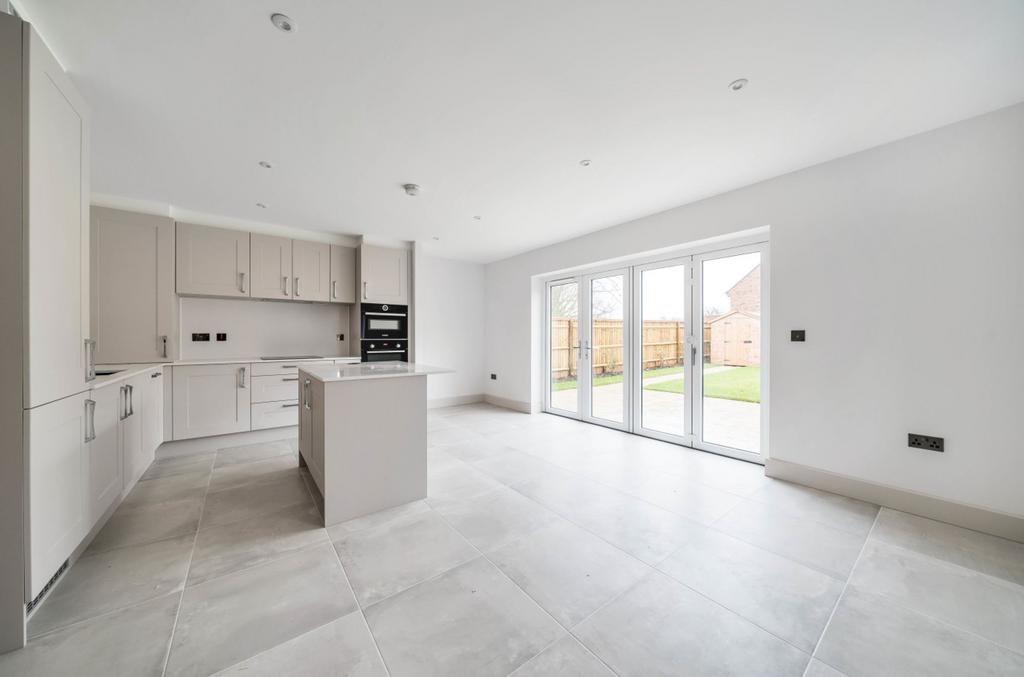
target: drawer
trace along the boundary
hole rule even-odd
[[[294,399],[292,401],[280,402],[270,402],[256,403],[251,406],[251,429],[255,430],[298,425],[298,412],[299,408],[298,401]]]
[[[298,395],[298,377],[297,370],[290,375],[286,374],[267,376],[252,376],[251,381],[251,403],[277,402],[287,400],[295,400]]]
[[[314,362],[308,361],[278,362],[260,362],[252,363],[251,367],[253,376],[290,375],[296,375],[300,365],[332,365],[334,361],[327,360]]]

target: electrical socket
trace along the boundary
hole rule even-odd
[[[497,376],[495,373],[491,373],[490,375],[490,379],[493,380],[497,380]]]
[[[944,438],[911,433],[908,436],[908,446],[912,448],[917,448],[939,452],[944,452]]]

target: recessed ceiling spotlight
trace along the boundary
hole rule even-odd
[[[412,196],[418,195],[421,189],[419,185],[411,183],[407,183],[402,186],[407,195]]]
[[[437,236],[433,236],[432,238],[434,241],[438,241],[441,239]]]
[[[579,162],[580,166],[587,167],[591,165],[591,160],[587,159],[584,159]]]
[[[474,220],[478,220],[478,221],[482,219],[483,218],[479,215],[474,215],[473,218]]]
[[[265,209],[266,207],[266,205],[265,204],[261,202],[257,202],[256,205],[258,208]]]
[[[279,13],[273,13],[270,18],[273,25],[283,32],[290,33],[295,30],[295,25],[291,18],[286,15]]]
[[[272,168],[272,164],[270,162],[266,161],[259,161],[258,164],[261,168],[267,169],[271,169]]]
[[[744,88],[748,84],[749,80],[745,78],[741,78],[733,81],[729,84],[729,88],[733,91],[738,91]]]

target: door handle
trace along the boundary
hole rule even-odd
[[[85,403],[86,423],[85,442],[88,443],[92,441],[96,438],[95,427],[95,401],[90,399],[86,399]]]
[[[243,294],[247,291],[246,286],[246,273],[241,271],[240,276],[240,290]]]
[[[697,349],[695,344],[691,344],[691,365],[696,364],[697,354]]]
[[[168,336],[163,334],[160,338],[162,345],[162,358],[166,359],[168,356]]]
[[[332,284],[332,294],[331,294],[333,299],[337,299],[337,281],[333,280],[331,284]]]
[[[239,370],[238,387],[243,389],[247,387],[246,381],[246,377],[247,367],[241,367]]]

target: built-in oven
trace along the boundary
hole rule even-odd
[[[397,361],[408,362],[408,340],[402,340],[398,341],[375,339],[361,341],[361,361],[366,362]]]
[[[375,304],[363,303],[361,307],[361,339],[406,339],[408,335],[408,307],[403,305]]]

